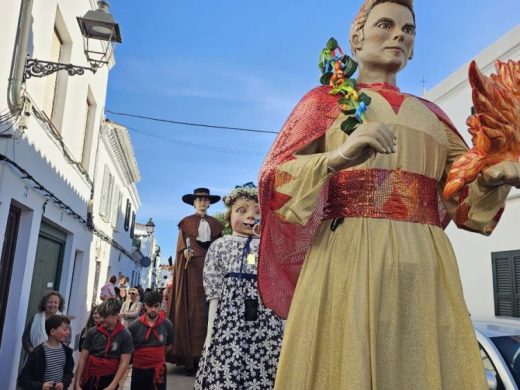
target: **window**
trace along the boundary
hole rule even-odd
[[[105,164],[104,169],[102,182],[101,193],[101,197],[99,214],[103,217],[106,217],[106,212],[109,195],[109,191],[108,191],[110,179],[110,174],[107,166]]]
[[[100,207],[99,213],[105,222],[111,222],[111,218],[112,214],[111,211],[114,194],[114,190],[115,182],[114,177],[109,170],[107,165],[105,164],[104,169]]]
[[[133,238],[134,238],[135,221],[136,216],[135,212],[132,212],[132,219],[130,231],[130,237]]]
[[[66,103],[66,95],[69,78],[68,72],[64,71],[59,71],[42,79],[40,86],[43,88],[43,101],[42,108],[51,125],[53,130],[59,135],[72,139],[76,142],[78,128],[74,127],[70,134],[62,134],[63,121]],[[47,61],[63,63],[67,64],[71,62],[72,48],[72,40],[67,28],[67,24],[58,4],[56,7],[54,24],[49,26],[48,34],[49,44],[49,51],[43,55],[43,59]],[[72,152],[79,157],[81,149]],[[81,102],[79,111],[82,111]],[[80,113],[79,120],[83,119]]]
[[[46,86],[43,106],[43,110],[47,116],[54,124],[56,116],[56,103],[57,92],[60,90],[58,72],[56,72],[46,77]],[[55,26],[51,39],[51,47],[49,61],[56,62],[60,62],[63,50],[63,40]]]
[[[127,231],[129,230],[130,226],[131,207],[131,204],[129,199],[127,199],[126,206],[125,215],[124,226],[124,230]]]
[[[121,206],[122,198],[122,194],[117,185],[114,185],[114,188],[112,196],[112,200],[110,208],[110,221],[114,229],[117,229],[119,212]]]
[[[487,375],[488,373],[494,376],[497,381],[497,386],[496,390],[505,390],[505,389],[504,385],[500,377],[487,353],[479,343],[479,347],[484,369]]]
[[[89,88],[85,102],[85,111],[84,128],[83,141],[81,147],[81,163],[84,169],[88,172],[91,156],[92,142],[94,126],[94,123],[96,108],[93,97],[92,98],[92,93]]]
[[[98,292],[99,283],[99,279],[101,267],[101,261],[96,261],[95,276],[93,290],[92,301],[92,305],[95,305]]]
[[[520,317],[520,250],[513,251],[497,252],[492,253],[493,279],[495,307],[495,316]]]

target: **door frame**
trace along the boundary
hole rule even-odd
[[[0,261],[5,271],[0,276],[0,345],[1,347],[5,319],[9,297],[10,286],[15,256],[22,210],[12,204],[11,204],[9,209],[2,249],[0,255]]]

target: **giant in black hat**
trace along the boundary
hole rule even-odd
[[[196,188],[193,193],[194,194],[187,194],[183,196],[182,197],[182,201],[190,205],[193,205],[195,198],[200,197],[205,197],[209,198],[211,204],[217,203],[221,198],[220,196],[214,195],[210,195],[210,190],[206,188]]]

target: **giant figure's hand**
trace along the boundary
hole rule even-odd
[[[392,129],[388,126],[379,122],[362,123],[347,139],[339,148],[331,152],[329,156],[329,167],[335,170],[342,169],[361,164],[373,155],[374,152],[385,154],[390,154],[395,152],[396,141],[396,137]]]
[[[511,161],[502,161],[482,171],[482,179],[485,184],[489,186],[498,186],[503,184],[507,184],[512,186],[519,187],[520,185],[520,163]]]
[[[213,330],[214,321],[215,321],[218,304],[218,299],[214,298],[209,301],[208,317],[207,332],[207,333],[204,345],[205,348],[208,348],[210,344],[212,336]]]
[[[190,261],[193,256],[193,251],[188,249],[185,249],[183,254],[186,260],[189,261]]]

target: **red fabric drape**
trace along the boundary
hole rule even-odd
[[[295,158],[294,154],[322,136],[340,114],[338,106],[339,95],[330,96],[331,87],[323,86],[312,90],[305,95],[291,113],[270,150],[261,169],[259,177],[259,199],[261,211],[261,230],[262,239],[260,244],[258,268],[258,286],[263,303],[282,318],[287,318],[289,308],[302,265],[312,239],[322,219],[328,193],[328,184],[326,184],[316,202],[314,212],[305,226],[294,225],[283,221],[276,211],[290,199],[290,195],[278,193],[276,189],[293,178],[276,170],[278,166]],[[360,85],[360,87],[375,90],[389,102],[394,111],[398,112],[401,105],[408,95],[402,95],[398,88],[382,83],[368,85]],[[422,103],[453,131],[460,136],[446,114],[433,103],[419,98]],[[447,226],[450,220],[439,195],[438,199],[440,220],[443,227]]]

